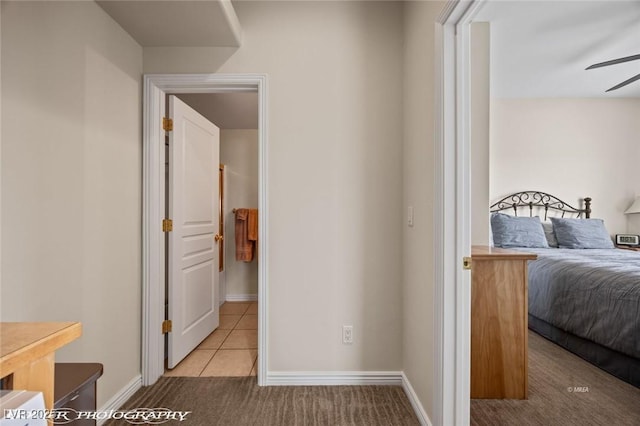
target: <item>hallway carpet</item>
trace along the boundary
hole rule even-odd
[[[156,384],[138,391],[120,410],[161,407],[179,411],[192,411],[183,422],[169,421],[164,425],[205,426],[243,426],[247,425],[264,426],[330,426],[377,426],[399,426],[420,425],[402,388],[398,386],[288,386],[258,387],[255,377],[218,378],[162,377]],[[129,424],[123,420],[113,420],[105,424],[110,426]]]

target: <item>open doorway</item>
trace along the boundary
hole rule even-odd
[[[478,51],[471,46],[475,40],[470,37],[470,24],[473,20],[474,14],[479,11],[478,6],[485,2],[474,2],[468,9],[464,6],[460,8],[454,7],[451,15],[443,18],[443,53],[442,58],[443,64],[441,109],[443,120],[440,138],[445,154],[448,150],[446,141],[450,141],[451,148],[455,150],[449,158],[445,158],[444,164],[445,170],[454,171],[459,179],[457,185],[445,186],[443,193],[452,195],[457,202],[450,211],[458,215],[456,225],[462,236],[458,241],[457,246],[459,251],[469,249],[466,240],[469,235],[469,212],[473,211],[474,215],[479,214],[484,225],[475,228],[471,225],[471,231],[482,231],[483,237],[488,239],[488,230],[486,218],[489,202],[498,201],[494,198],[503,191],[510,192],[515,190],[501,189],[499,194],[491,196],[486,196],[484,201],[475,206],[473,202],[469,205],[470,195],[474,195],[474,188],[470,187],[469,177],[473,176],[472,182],[476,183],[476,174],[469,175],[468,157],[473,152],[475,141],[471,141],[469,136],[472,132],[473,114],[473,87],[469,88],[469,82],[473,77],[470,73],[469,58]],[[559,182],[568,181],[562,174],[568,172],[569,168],[552,166],[550,161],[537,161],[537,157],[524,150],[517,144],[526,141],[527,148],[533,149],[535,155],[544,156],[549,150],[542,149],[545,145],[540,141],[548,142],[553,141],[554,156],[553,161],[564,161],[556,155],[558,151],[564,144],[557,141],[557,134],[562,133],[563,137],[567,140],[567,112],[574,112],[573,124],[579,123],[577,130],[583,132],[588,128],[592,134],[597,134],[596,130],[591,131],[597,121],[604,121],[607,115],[602,113],[589,120],[587,114],[575,114],[574,110],[585,111],[582,106],[585,102],[581,100],[529,100],[523,101],[510,99],[506,101],[500,101],[500,110],[492,108],[492,113],[496,112],[505,118],[509,113],[509,120],[503,120],[503,124],[517,124],[518,129],[531,136],[532,128],[528,128],[523,125],[523,116],[528,120],[535,118],[533,106],[545,104],[539,109],[546,114],[544,123],[536,128],[551,131],[554,138],[537,135],[535,141],[527,140],[523,135],[516,137],[511,132],[505,147],[514,153],[508,165],[517,171],[512,175],[504,173],[501,183],[512,183],[517,179],[529,176],[535,177],[535,188],[542,190],[549,190],[546,185],[540,189],[539,185],[547,180],[547,184],[557,188]],[[609,395],[617,393],[621,389],[637,398],[631,389],[624,383],[615,384],[615,380],[602,374],[602,372],[585,363],[571,354],[528,332],[532,339],[537,353],[547,352],[558,356],[545,356],[545,360],[563,367],[547,368],[548,364],[538,370],[548,374],[549,371],[556,371],[552,378],[557,381],[538,380],[535,374],[531,376],[537,380],[536,387],[529,387],[535,396],[519,406],[528,409],[526,413],[520,412],[522,422],[525,415],[528,420],[534,419],[533,412],[547,423],[552,423],[570,411],[584,413],[587,422],[605,412],[609,407],[598,406],[592,403],[589,407],[585,406],[581,407],[581,403],[573,392],[592,392],[593,401],[602,400],[604,396],[593,398],[596,392],[606,389],[603,395]],[[468,288],[462,285],[462,280],[458,280],[455,286],[456,290],[460,290],[461,294],[457,299],[448,299],[451,303],[445,303],[444,310],[452,309],[456,318],[456,340],[460,345],[451,352],[455,355],[455,369],[457,376],[462,378],[456,384],[453,393],[457,400],[456,404],[460,409],[464,423],[468,423],[468,383],[466,379],[468,375],[468,355],[466,343],[469,339],[468,318],[465,313],[468,306]],[[553,31],[556,25],[562,27],[557,31],[577,28],[576,24],[581,23],[581,27],[588,28],[584,21],[587,16],[593,17],[595,22],[600,22],[602,13],[588,13],[588,8],[583,5],[575,4],[570,6],[580,8],[579,13],[572,13],[564,23],[557,16],[553,18],[555,26],[547,25],[545,31],[535,31],[536,37],[529,37],[528,40],[537,40],[548,34],[555,34],[559,44],[573,38],[567,37],[559,37]],[[577,43],[571,43],[569,51],[583,53],[568,56],[568,58],[584,62],[584,66],[576,66],[565,68],[570,70],[573,82],[580,79],[585,66],[597,61],[586,56],[597,51],[590,45],[588,49],[580,49]],[[599,188],[597,184],[586,186],[587,178],[574,178],[572,183],[580,183],[578,190],[568,193],[567,198],[571,204],[581,206],[579,198],[590,195]],[[580,153],[583,157],[591,154],[597,155],[600,167],[607,156],[602,154],[596,149],[590,149],[586,146],[588,138],[582,137],[574,137],[570,140],[580,141]],[[519,17],[512,13],[502,19],[510,23],[517,22],[520,29],[524,27],[523,22],[532,23],[532,13],[522,13],[526,16]],[[623,210],[631,203],[633,193],[630,190],[626,200],[617,203],[623,205],[618,210],[618,217],[605,221],[613,224],[617,220],[624,224]],[[513,87],[531,90],[535,85],[531,84],[532,80],[528,80],[521,71],[512,76],[519,83]],[[629,126],[609,126],[608,132],[605,137],[601,137],[597,146],[603,146],[601,141],[606,139],[610,150],[614,139],[617,144],[623,137],[611,138],[610,132],[612,127],[618,131]],[[485,403],[491,413],[489,422],[495,423],[499,413],[497,409],[498,405],[492,402]],[[535,81],[545,81],[543,87],[548,88],[560,87],[565,90],[572,85],[555,86],[548,83],[546,73],[539,73]],[[613,186],[622,186],[618,184],[602,185],[603,194],[597,198],[604,200],[607,196],[614,195]],[[617,403],[626,400],[627,405],[617,409],[616,412],[629,412],[634,405],[627,403],[631,398],[615,397]],[[614,175],[621,170],[611,167],[609,172],[591,173],[598,178],[598,182],[602,182],[605,175]],[[509,58],[515,61],[521,60],[515,52],[522,53],[523,49],[520,42],[518,49],[508,49]],[[544,168],[544,172],[536,174],[529,171],[522,165],[526,162],[528,166],[542,164],[540,171]],[[516,117],[517,110],[513,107],[518,103],[527,105],[527,114]],[[609,11],[609,5],[591,3],[589,7],[593,9],[600,7],[604,11]],[[614,100],[606,99],[607,114],[611,114]],[[575,158],[575,152],[572,152],[569,158],[563,162],[570,164]],[[612,122],[614,117],[618,123],[623,114],[618,114],[607,121]],[[606,214],[604,201],[598,214]],[[483,21],[488,17],[475,14],[476,19]],[[586,384],[578,385],[574,384],[573,377],[577,377],[580,382]],[[541,395],[548,399],[551,403],[541,403]],[[541,383],[554,383],[546,388],[540,388]],[[588,100],[589,107],[601,101]],[[518,40],[511,36],[508,41],[518,44]],[[486,418],[482,421],[473,422],[478,419],[471,419],[473,424],[486,422]],[[525,182],[527,189],[531,189],[534,184]],[[575,40],[585,40],[588,38],[573,36]],[[511,423],[519,423],[515,417],[511,417]],[[532,362],[528,364],[540,367],[540,363]],[[567,55],[556,55],[556,57],[567,59]],[[552,111],[550,105],[561,106]],[[584,367],[584,369],[573,369],[574,365]],[[508,409],[509,415],[513,416],[515,412]],[[612,151],[625,152],[625,148]],[[475,259],[471,266],[476,270]],[[537,60],[538,64],[550,62]],[[548,44],[544,49],[552,51]],[[497,165],[499,161],[493,161],[492,166]],[[522,7],[513,3],[511,7]],[[558,125],[554,121],[562,122],[562,126]],[[491,120],[495,123],[496,114]],[[582,157],[580,166],[584,167]],[[619,16],[628,16],[628,12]],[[596,376],[603,381],[596,381]],[[560,407],[554,411],[553,406]],[[510,404],[507,400],[504,407]],[[558,67],[553,67],[559,70],[564,68]],[[499,80],[505,82],[505,77]],[[445,173],[445,179],[450,175]],[[585,202],[584,208],[589,208]],[[555,362],[563,360],[562,364]],[[537,403],[539,408],[533,408]],[[592,43],[594,47],[599,43]],[[456,57],[461,60],[455,62]],[[600,92],[596,96],[603,96]],[[620,164],[619,158],[615,161]],[[584,185],[587,190],[581,189]],[[535,57],[529,59],[536,61]],[[557,189],[552,191],[557,194]],[[609,412],[608,417],[613,417]],[[456,31],[459,37],[455,37]],[[514,71],[510,67],[509,72]],[[591,167],[584,170],[592,170]],[[504,7],[502,3],[498,6]],[[445,346],[445,357],[447,351]],[[598,383],[597,387],[592,385]],[[564,97],[566,92],[562,92]],[[513,161],[514,159],[523,161]],[[516,179],[511,178],[516,175]],[[618,34],[617,39],[621,38]]]
[[[257,187],[253,191],[253,196],[257,194],[258,246],[254,254],[257,273],[257,289],[254,281],[254,292],[232,293],[227,266],[222,272],[222,296],[218,294],[217,300],[248,305],[235,325],[257,327],[252,333],[253,337],[252,350],[257,358],[250,367],[257,375],[259,385],[265,384],[267,360],[267,274],[268,234],[267,188],[266,85],[266,77],[262,75],[214,75],[150,75],[145,77],[143,153],[144,157],[143,259],[142,385],[152,385],[165,371],[165,340],[162,331],[165,318],[165,240],[162,224],[165,214],[166,199],[165,164],[167,157],[165,147],[165,134],[162,123],[165,111],[165,96],[170,95],[253,94],[254,106],[253,116],[257,118],[257,128],[250,129],[253,136],[253,143],[256,147],[253,163],[253,172],[257,179]],[[229,223],[228,211],[252,206],[235,206],[228,201],[229,188],[227,172],[226,198],[216,200],[216,209],[221,212],[227,235]],[[224,249],[225,266],[234,259],[228,244]],[[221,308],[222,315],[239,315],[226,308]],[[256,315],[239,323],[245,315]],[[214,164],[217,178],[220,164]],[[232,242],[235,238],[226,238]]]
[[[217,290],[215,310],[219,310],[219,320],[216,327],[212,326],[205,337],[183,358],[170,365],[171,351],[169,339],[176,336],[167,334],[166,342],[168,359],[164,376],[197,377],[223,377],[256,376],[257,369],[258,265],[257,253],[258,243],[258,92],[231,92],[230,93],[184,94],[167,95],[170,99],[173,95],[195,112],[219,129],[219,164],[214,165],[217,176],[217,196],[210,207],[217,213],[216,250]],[[172,299],[169,283],[173,275],[167,273],[166,294],[168,320],[172,304],[178,303]],[[172,171],[171,155],[168,155],[166,186],[170,188]],[[171,191],[166,191],[168,211],[171,203]]]

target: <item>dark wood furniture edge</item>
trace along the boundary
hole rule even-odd
[[[83,388],[88,384],[96,381],[103,375],[103,365],[100,363],[55,363],[56,380],[54,382],[54,404],[65,398],[71,393],[76,390]],[[75,378],[80,374],[84,374],[84,377],[81,383],[71,381],[69,383],[59,379],[66,376],[68,377]],[[73,373],[68,374],[69,370]]]

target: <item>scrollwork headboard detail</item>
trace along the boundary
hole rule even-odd
[[[584,198],[584,209],[578,209],[552,195],[538,191],[525,191],[512,194],[505,197],[490,206],[490,213],[512,209],[517,217],[518,208],[529,207],[530,216],[533,216],[534,207],[544,208],[544,220],[547,220],[547,215],[550,210],[554,210],[562,213],[563,218],[565,213],[574,214],[579,218],[581,217],[590,218],[591,212],[591,198],[587,197]]]

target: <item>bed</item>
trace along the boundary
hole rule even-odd
[[[528,271],[529,275],[528,292],[529,328],[613,375],[635,386],[640,388],[640,252],[618,249],[611,244],[611,248],[575,248],[535,247],[508,246],[510,248],[538,254],[538,260],[529,262]],[[551,243],[548,225],[542,225],[548,218],[554,222],[552,228],[559,233],[563,230],[555,224],[591,218],[591,199],[584,198],[584,208],[576,208],[547,193],[536,191],[523,191],[503,198],[491,206],[492,225],[497,214],[508,211],[513,219],[507,220],[519,222],[525,221],[536,222],[532,218],[539,216],[547,243]],[[494,237],[502,231],[496,232],[497,225],[493,232]],[[530,218],[520,220],[513,216]],[[520,240],[516,238],[514,244],[519,244]],[[579,226],[587,224],[584,220]]]

